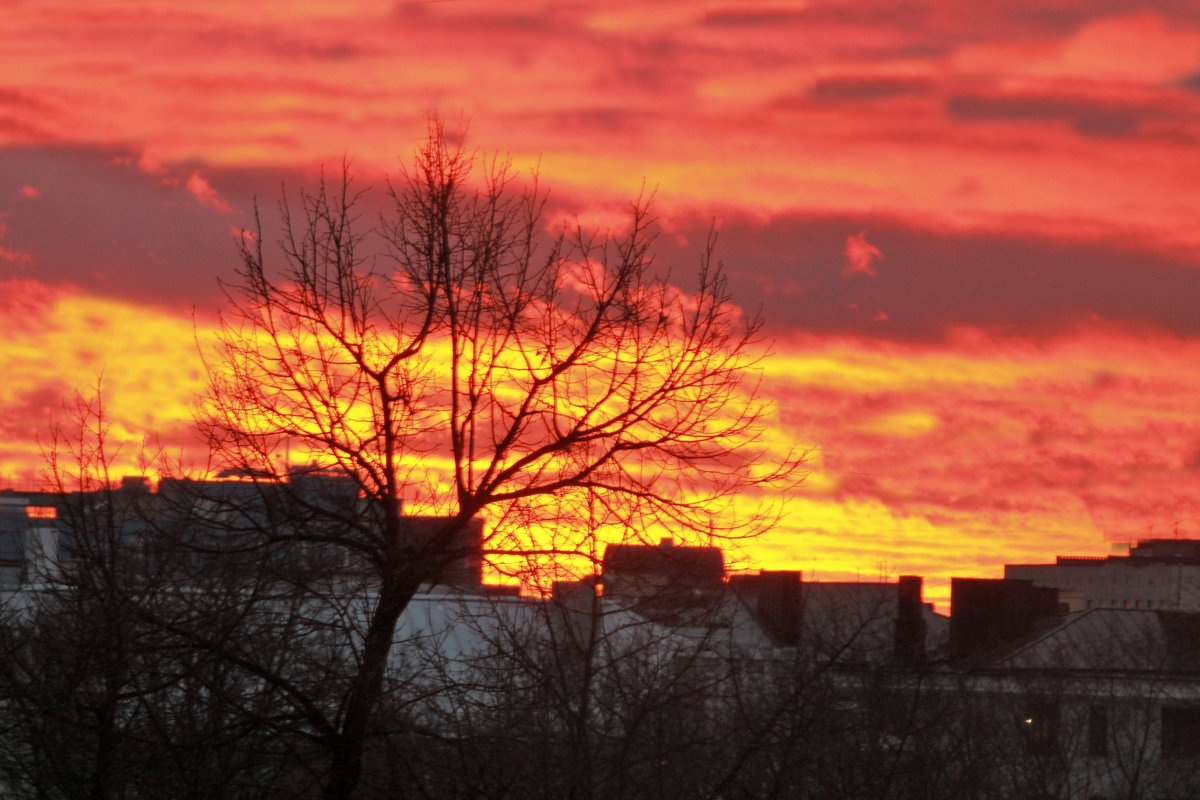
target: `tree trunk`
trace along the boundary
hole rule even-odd
[[[347,700],[344,718],[332,746],[329,779],[323,795],[330,800],[344,800],[352,796],[361,778],[364,749],[370,717],[382,693],[384,677],[397,623],[415,593],[413,581],[395,570],[387,570],[364,642],[362,659]]]

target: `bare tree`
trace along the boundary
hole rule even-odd
[[[727,745],[727,726],[714,705],[742,653],[737,652],[745,620],[738,620],[736,599],[720,584],[708,595],[656,599],[654,619],[634,610],[635,598],[596,593],[600,583],[590,577],[576,582],[557,582],[554,596],[540,601],[527,598],[468,596],[420,600],[422,612],[406,614],[401,624],[406,643],[404,663],[389,674],[422,690],[408,693],[409,702],[421,705],[422,730],[412,732],[420,747],[394,748],[364,773],[364,787],[374,781],[381,796],[615,798],[701,796],[712,764]],[[435,615],[431,636],[415,637],[404,626]],[[395,691],[387,700],[404,703],[405,695]],[[379,765],[390,767],[395,774],[381,777]]]
[[[216,647],[197,648],[191,643],[201,634],[211,644],[220,640],[212,632],[231,629],[247,650],[263,643],[249,618],[230,616],[231,598],[246,597],[248,586],[241,580],[203,581],[190,566],[194,552],[181,546],[187,521],[175,513],[162,514],[165,495],[153,495],[143,479],[114,480],[100,387],[94,399],[77,399],[69,422],[54,427],[48,451],[47,491],[17,498],[40,512],[38,535],[18,529],[5,532],[27,540],[24,566],[0,592],[0,700],[4,723],[0,736],[0,779],[15,796],[104,798],[153,795],[191,798],[264,796],[278,773],[293,767],[287,760],[271,759],[266,740],[276,732],[246,723],[255,698],[270,708],[278,703],[215,654]],[[280,615],[277,603],[270,620],[258,620],[258,628],[278,631]],[[297,646],[278,656],[296,660]],[[237,587],[222,593],[221,583]]]
[[[551,526],[575,544],[545,548],[547,560],[587,553],[586,540],[599,534],[560,509],[599,502],[616,522],[613,535],[638,535],[655,527],[714,536],[752,535],[756,521],[730,514],[737,494],[793,477],[799,461],[790,457],[772,462],[758,442],[762,421],[755,380],[760,324],[734,307],[708,241],[690,292],[681,291],[653,262],[653,222],[646,199],[634,202],[625,234],[597,236],[580,227],[549,238],[543,233],[546,196],[534,180],[521,184],[507,164],[452,145],[436,121],[413,164],[391,190],[392,212],[377,226],[363,226],[347,169],[338,185],[301,193],[297,208],[284,203],[279,267],[267,259],[261,229],[244,237],[243,264],[226,290],[229,306],[202,419],[219,460],[249,476],[284,478],[287,452],[354,478],[369,513],[338,527],[290,528],[276,536],[290,546],[307,543],[340,548],[350,559],[369,566],[374,584],[360,639],[352,643],[353,670],[333,711],[308,708],[308,721],[324,743],[328,760],[327,797],[347,797],[355,791],[398,620],[421,585],[467,554],[459,530],[485,509],[492,526],[487,550],[542,550],[539,527]],[[445,522],[432,534],[417,535],[402,510],[402,501],[443,512]]]
[[[90,402],[77,399],[72,424],[53,428],[47,473],[53,491],[32,498],[45,525],[38,532],[13,530],[23,562],[6,589],[0,631],[0,688],[6,719],[4,773],[11,789],[101,798],[116,795],[127,775],[137,771],[136,754],[144,748],[142,718],[131,711],[139,686],[153,680],[140,653],[142,634],[132,616],[125,612],[131,556],[120,521],[133,498],[113,491],[108,472],[109,456],[105,449],[105,422],[100,398]],[[64,569],[67,559],[79,559],[79,569]],[[76,502],[60,502],[69,494]]]

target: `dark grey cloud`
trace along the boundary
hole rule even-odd
[[[288,60],[306,60],[341,61],[371,55],[372,51],[364,47],[357,41],[332,29],[323,30],[321,38],[307,38],[285,33],[282,27],[273,23],[270,17],[260,17],[243,26],[214,25],[197,29],[186,34],[191,43],[207,51],[223,51],[267,53]]]
[[[0,264],[0,278],[34,279],[49,283],[71,283],[96,293],[176,306],[181,302],[201,301],[215,296],[215,275],[236,257],[232,228],[245,217],[202,204],[185,186],[191,172],[180,169],[174,176],[149,173],[139,168],[134,154],[114,149],[87,149],[12,147],[0,150],[0,212],[6,228],[4,247],[32,255],[28,262]],[[31,186],[38,194],[27,198],[18,189]]]
[[[542,128],[563,136],[578,135],[582,137],[599,134],[633,140],[644,137],[648,128],[663,118],[661,114],[611,105],[598,105],[543,113],[512,113],[505,116],[506,123],[515,127],[519,126],[528,129]]]
[[[1014,21],[1040,33],[1054,35],[1066,35],[1093,21],[1105,17],[1142,12],[1151,10],[1170,18],[1183,20],[1196,18],[1196,7],[1187,0],[1092,0],[1082,2],[1075,0],[1020,0],[1011,4]]]
[[[469,15],[463,14],[445,13],[438,6],[448,0],[403,0],[392,5],[389,18],[404,25],[419,24],[423,27],[439,29],[447,33],[470,31],[511,34],[544,33],[567,30],[577,24],[581,11],[565,4],[560,7],[553,4],[548,7],[528,7],[522,4],[496,4],[490,8],[484,9],[477,6]]]
[[[1200,337],[1200,262],[1110,242],[1071,242],[1014,233],[975,233],[926,230],[890,217],[780,216],[765,224],[734,216],[724,220],[717,252],[729,270],[737,302],[752,309],[761,306],[769,327],[780,333],[795,329],[865,335],[902,340],[938,340],[955,326],[975,326],[1003,334],[1049,335],[1085,323],[1097,321],[1164,330],[1181,336]],[[861,232],[883,254],[874,277],[844,275],[846,241]],[[696,262],[685,248],[663,236],[659,255],[669,262],[686,265]],[[684,232],[691,242],[702,241],[702,222]]]
[[[950,116],[965,121],[1068,121],[1081,135],[1099,137],[1117,137],[1135,134],[1143,117],[1154,112],[1149,110],[1117,105],[1111,102],[1089,101],[1075,97],[1058,97],[1050,95],[1017,94],[958,93],[948,98],[944,107]]]
[[[1066,241],[1029,234],[930,230],[893,216],[780,215],[767,222],[730,212],[722,220],[717,256],[728,266],[735,301],[749,309],[760,308],[776,333],[797,330],[857,334],[900,340],[938,340],[955,326],[970,325],[1005,334],[1052,334],[1085,322],[1104,321],[1200,338],[1200,262],[1119,241]],[[193,304],[203,310],[220,306],[219,277],[230,275],[238,263],[235,229],[251,226],[256,199],[262,216],[267,256],[276,259],[281,191],[294,199],[300,187],[314,188],[319,174],[243,168],[203,168],[202,175],[229,210],[203,204],[184,185],[193,168],[176,164],[157,174],[138,168],[133,154],[113,150],[10,148],[0,150],[0,220],[6,227],[0,246],[31,258],[0,262],[0,278],[78,285],[87,291],[176,309]],[[657,258],[685,287],[711,219],[699,215],[691,219],[671,219],[671,234],[658,238]],[[845,275],[847,240],[861,235],[883,255],[875,263],[876,275]],[[382,179],[364,195],[358,210],[363,226],[372,226],[389,205]],[[556,190],[556,207],[575,208],[574,199]],[[340,179],[340,164],[325,167],[332,185]]]
[[[255,207],[261,217],[267,260],[277,259],[281,225],[280,200],[285,196],[294,204],[301,189],[314,191],[325,174],[328,185],[337,186],[342,178],[342,164],[315,165],[307,171],[266,168],[218,168],[186,163],[141,168],[139,154],[121,148],[0,147],[0,225],[4,225],[0,248],[29,255],[18,260],[0,259],[0,280],[35,280],[50,284],[76,286],[91,293],[174,309],[192,306],[202,310],[218,308],[223,300],[218,279],[231,276],[239,262],[238,231],[253,228]],[[355,184],[365,190],[357,208],[362,229],[371,228],[390,203],[382,177],[373,187],[368,178]],[[187,187],[194,174],[216,194],[202,199]],[[21,187],[31,187],[35,196],[24,195]],[[351,176],[357,171],[350,161]]]
[[[920,77],[890,76],[829,76],[817,80],[811,88],[809,94],[814,100],[837,101],[864,101],[890,99],[895,97],[927,94],[935,87],[931,79]]]
[[[0,442],[27,442],[37,437],[48,438],[50,427],[54,419],[62,416],[66,401],[72,394],[71,389],[62,379],[41,383],[36,389],[20,392],[5,402],[4,414],[0,415]]]
[[[31,124],[28,120],[28,115],[24,114],[11,115],[0,112],[0,132],[6,139],[21,141],[21,140],[42,142],[53,141],[59,137],[47,127]]]
[[[1036,36],[1056,36],[1067,35],[1096,20],[1124,14],[1154,12],[1169,20],[1184,23],[1200,21],[1200,6],[1190,0],[1012,0],[990,4],[946,2],[942,0],[814,0],[805,6],[804,17],[814,21],[831,21],[865,26],[900,26],[909,31],[933,31],[973,40]]]
[[[6,107],[28,112],[32,111],[43,112],[50,108],[45,101],[33,94],[18,90],[0,88],[0,107]]]

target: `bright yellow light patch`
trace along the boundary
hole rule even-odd
[[[0,448],[0,463],[9,478],[33,483],[45,465],[37,448],[21,447],[35,440],[47,443],[52,422],[69,425],[69,405],[76,392],[88,399],[100,385],[105,416],[108,421],[107,444],[117,474],[139,472],[143,442],[153,449],[156,437],[169,437],[162,445],[177,449],[179,432],[192,426],[194,402],[205,386],[204,371],[195,343],[211,337],[211,327],[158,309],[117,301],[64,293],[38,298],[36,288],[24,287],[29,302],[14,309],[20,324],[11,319],[1,320],[7,333],[0,351],[0,407],[19,432]]]
[[[1110,540],[1173,532],[1194,536],[1200,498],[1194,475],[1200,431],[1200,381],[1192,368],[1200,358],[1200,343],[1112,331],[1083,330],[1053,342],[1036,344],[963,331],[943,345],[909,345],[815,337],[776,345],[777,354],[764,360],[763,399],[774,405],[764,418],[763,447],[778,456],[791,446],[814,453],[808,480],[780,507],[781,517],[763,536],[731,545],[726,558],[740,568],[794,568],[823,580],[877,580],[879,575],[924,574],[927,598],[946,606],[951,575],[999,575],[1004,563],[1052,560],[1058,554],[1105,554]],[[76,389],[89,396],[101,372],[115,476],[137,472],[143,439],[161,436],[170,450],[186,444],[197,458],[207,452],[191,433],[194,402],[207,385],[195,341],[211,347],[213,326],[158,309],[28,285],[12,285],[0,352],[0,418],[6,435],[0,443],[0,478],[32,486],[44,465],[39,450],[52,419],[66,420],[62,405]],[[404,498],[411,511],[443,512],[453,493],[453,463],[443,453],[428,451],[403,463],[416,488]],[[733,501],[728,520],[748,519],[785,498],[748,494]],[[524,542],[570,541],[579,532],[548,527],[520,531]],[[634,532],[650,543],[681,532],[658,528]],[[529,565],[525,559],[497,556],[515,575]],[[437,360],[449,357],[445,342],[435,341],[428,352]],[[513,352],[498,367],[518,371],[523,363]],[[563,569],[585,571],[590,563],[580,556]],[[316,456],[296,448],[290,453],[297,464]],[[730,398],[729,411],[746,401]]]
[[[860,426],[859,430],[884,436],[905,437],[917,437],[925,435],[937,429],[939,425],[939,419],[936,414],[924,411],[900,411],[879,416]]]

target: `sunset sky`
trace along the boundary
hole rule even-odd
[[[190,427],[192,401],[204,382],[197,350],[221,302],[216,281],[238,263],[234,240],[259,198],[269,226],[281,186],[300,187],[348,157],[360,182],[383,187],[437,114],[481,150],[503,152],[552,191],[552,218],[619,226],[630,198],[656,190],[660,261],[685,273],[713,223],[738,304],[763,311],[772,343],[762,391],[776,403],[771,439],[811,449],[810,473],[777,529],[743,549],[739,565],[797,569],[823,580],[924,574],[927,598],[945,603],[950,575],[1000,576],[1003,564],[1111,552],[1113,544],[1147,536],[1200,535],[1200,5],[1182,0],[901,1],[508,3],[344,0],[280,3],[66,0],[0,0],[0,486],[36,486],[47,429],[66,398],[103,380],[114,436],[133,452],[144,436],[200,454]]]

